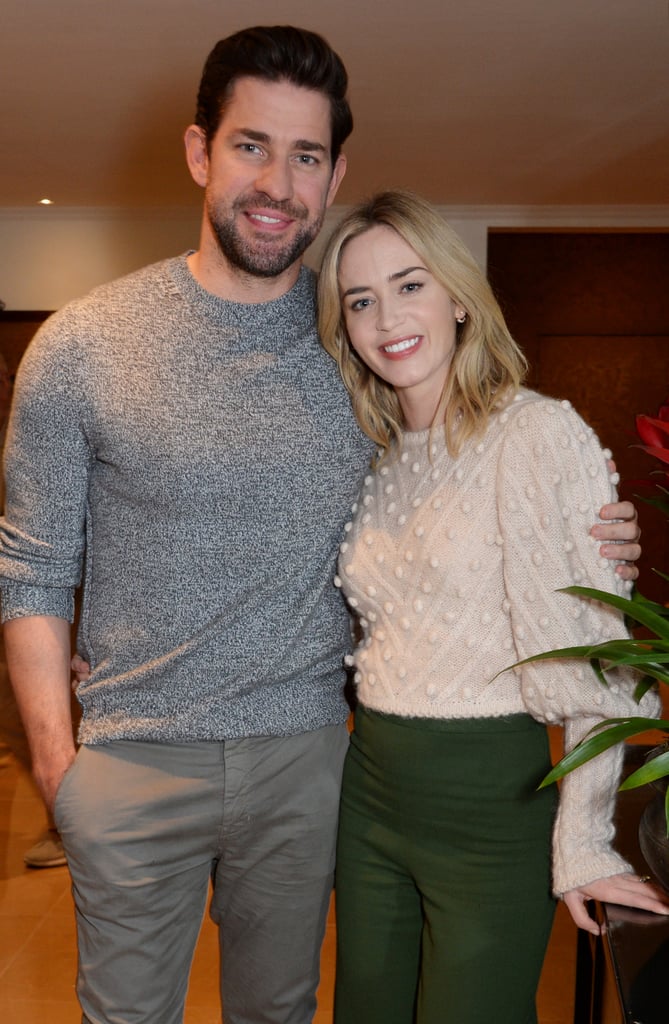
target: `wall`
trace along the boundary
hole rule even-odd
[[[197,246],[199,234],[200,208],[156,211],[70,210],[60,211],[53,206],[33,210],[0,210],[0,298],[9,310],[54,310],[96,285],[112,279],[143,265]]]
[[[176,209],[132,210],[59,209],[55,207],[38,207],[34,209],[0,209],[0,298],[9,310],[53,310],[96,285],[151,262],[198,245],[200,211],[198,207]],[[669,206],[664,207],[568,208],[497,207],[440,208],[465,240],[482,266],[486,265],[487,232],[489,227],[614,227],[669,228]],[[308,255],[308,263],[317,265],[322,247],[328,232],[344,211],[345,207],[335,207],[328,212],[324,230]]]
[[[520,344],[530,363],[529,384],[546,394],[569,399],[614,454],[622,480],[621,493],[628,498],[649,493],[640,483],[655,468],[652,460],[635,445],[635,414],[642,412],[653,416],[669,391],[669,232],[609,232],[492,232],[489,241],[489,273],[512,334]],[[645,596],[664,601],[668,588],[651,569],[669,566],[669,538],[665,518],[654,509],[638,501],[644,552],[640,565]]]

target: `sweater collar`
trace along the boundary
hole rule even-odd
[[[295,284],[288,292],[276,299],[263,303],[246,304],[224,300],[205,290],[194,278],[187,264],[188,252],[167,261],[168,279],[168,291],[178,295],[190,305],[195,313],[208,319],[218,325],[243,329],[268,330],[275,328],[285,330],[287,321],[296,329],[313,329],[316,315],[315,289],[316,275],[312,270],[303,266]]]

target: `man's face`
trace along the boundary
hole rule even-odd
[[[333,169],[330,156],[331,120],[329,101],[323,94],[282,81],[274,83],[246,76],[237,81],[208,152],[200,128],[189,128],[186,138],[190,170],[197,183],[205,186],[205,214],[211,234],[227,262],[248,275],[268,278],[277,277],[297,262],[320,230],[326,210],[334,198],[345,169],[345,158],[341,155]]]

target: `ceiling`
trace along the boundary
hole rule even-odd
[[[124,0],[98,3],[80,0],[6,0],[0,33],[0,207],[32,207],[46,195],[61,207],[175,207],[199,204],[200,195],[187,174],[182,154],[182,131],[192,118],[196,88],[204,59],[217,39],[250,24],[294,23],[321,32],[342,56],[349,71],[356,130],[346,146],[350,169],[338,199],[346,203],[381,185],[408,185],[442,204],[493,205],[664,205],[669,204],[669,0],[412,0],[305,2],[298,0]]]

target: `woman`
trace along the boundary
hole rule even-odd
[[[632,873],[630,866],[611,848],[613,808],[621,752],[593,762],[565,779],[556,816],[553,791],[535,789],[550,764],[545,723],[563,723],[568,747],[604,717],[639,713],[630,679],[615,679],[605,688],[588,668],[572,662],[545,662],[502,673],[510,664],[542,650],[624,634],[623,624],[612,611],[555,591],[574,582],[614,590],[619,580],[587,534],[590,512],[613,498],[598,439],[570,407],[521,388],[525,364],[483,275],[460,240],[427,203],[407,192],[385,192],[356,208],[335,231],[324,257],[318,292],[322,343],[338,362],[361,426],[379,446],[377,462],[365,481],[341,550],[338,582],[359,617],[362,639],[353,657],[359,705],[344,775],[337,868],[338,959],[335,1016],[336,1024],[529,1024],[535,1020],[534,997],[554,913],[551,892],[563,897],[577,925],[596,932],[583,901],[595,897],[669,914],[660,894]],[[653,714],[657,697],[646,696],[640,713]]]

